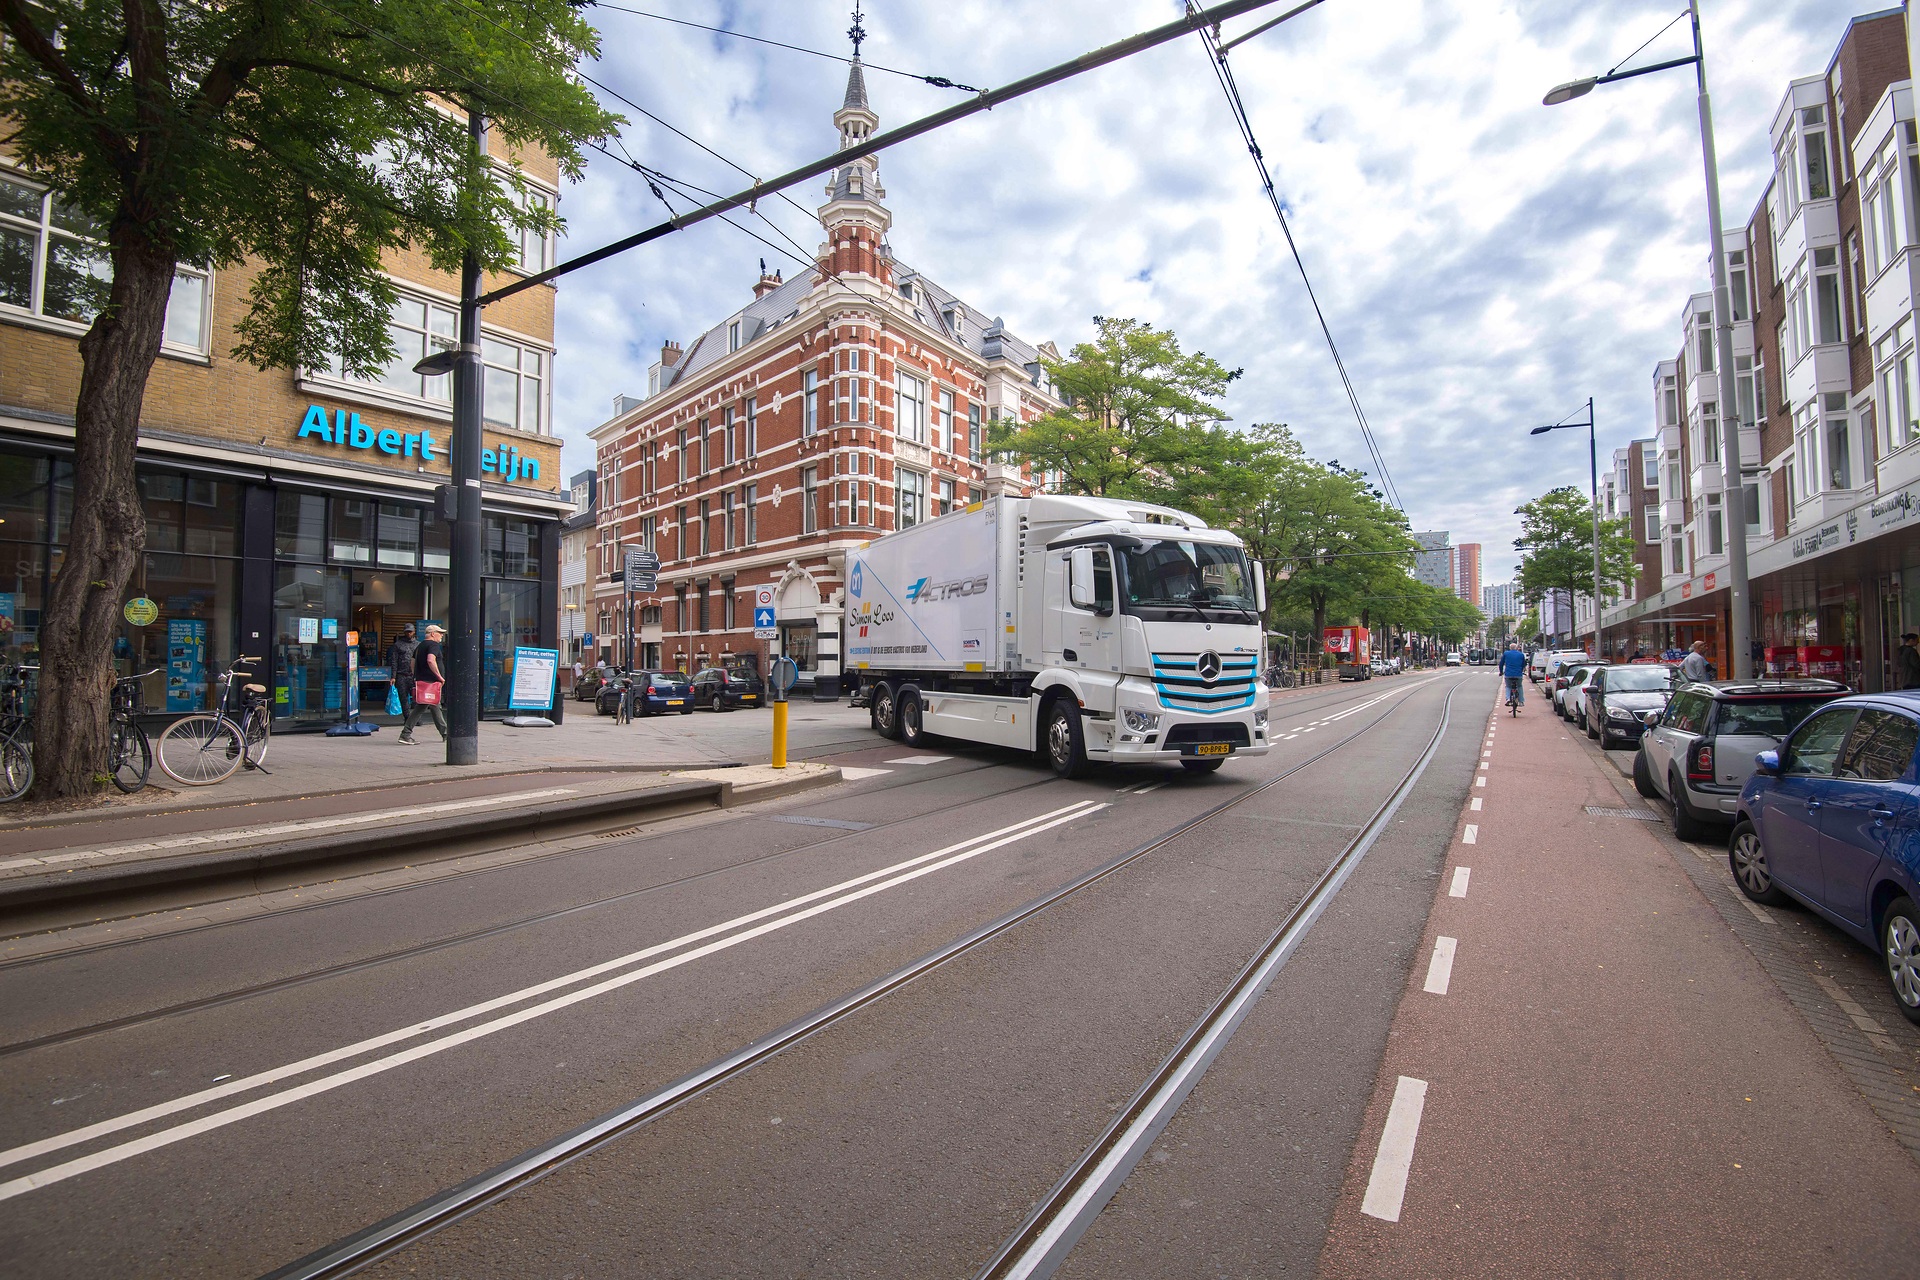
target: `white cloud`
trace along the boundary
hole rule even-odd
[[[1251,117],[1333,330],[1413,523],[1486,545],[1485,581],[1501,580],[1513,562],[1514,506],[1555,484],[1587,484],[1579,432],[1529,439],[1527,429],[1596,400],[1602,454],[1650,431],[1652,366],[1678,351],[1680,307],[1706,284],[1704,201],[1692,74],[1684,69],[1624,82],[1552,110],[1539,99],[1556,82],[1603,71],[1671,18],[1680,0],[1622,0],[1590,8],[1552,0],[1333,0],[1232,52]],[[1094,314],[1137,315],[1246,372],[1227,402],[1237,422],[1289,421],[1315,456],[1359,464],[1367,457],[1284,243],[1196,36],[1078,78],[907,144],[881,158],[897,255],[1032,340],[1084,341]],[[828,152],[846,73],[843,64],[600,8],[604,58],[589,73],[756,174],[774,174]],[[567,278],[559,294],[558,414],[570,472],[592,464],[585,432],[606,417],[614,395],[637,393],[664,337],[685,342],[747,301],[762,256],[791,275],[797,263],[715,221]],[[869,62],[982,86],[997,85],[1179,15],[1173,0],[979,0],[941,5],[873,0],[867,14]],[[1823,73],[1854,9],[1831,0],[1714,0],[1704,16],[1727,223],[1745,224],[1769,176],[1767,126],[1790,78]],[[635,0],[634,6],[836,53],[846,49],[844,7],[796,0]],[[564,200],[567,257],[659,221],[664,211],[639,176],[599,156]],[[634,120],[624,142],[645,164],[719,192],[744,186],[738,172],[613,102]],[[868,90],[885,128],[953,102],[957,93],[871,70]],[[810,254],[821,234],[809,214],[771,198],[760,208]],[[1642,63],[1688,52],[1684,21],[1641,55]],[[818,185],[788,193],[808,212],[822,202]]]

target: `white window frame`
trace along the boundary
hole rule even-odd
[[[802,438],[810,438],[817,433],[819,426],[818,398],[819,380],[816,371],[810,368],[802,371]]]
[[[802,492],[802,520],[801,534],[806,535],[818,533],[818,468],[814,466],[803,467],[801,472]]]
[[[482,331],[483,384],[483,416],[486,427],[497,430],[511,430],[538,435],[551,434],[550,398],[552,379],[552,351],[507,338],[487,334]],[[513,419],[493,416],[489,394],[497,383],[508,379],[513,381]],[[525,419],[530,410],[535,420],[530,426]]]
[[[900,369],[896,374],[895,425],[896,434],[915,443],[925,444],[927,440],[927,380]]]
[[[927,474],[911,468],[897,466],[895,470],[895,511],[896,515],[895,528],[900,531],[926,521]]]
[[[1882,452],[1890,454],[1920,439],[1920,384],[1916,383],[1915,355],[1912,317],[1901,319],[1889,335],[1876,344],[1877,387],[1879,396]]]

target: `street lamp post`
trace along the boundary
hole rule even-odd
[[[1604,633],[1601,620],[1603,580],[1597,478],[1597,439],[1595,427],[1594,402],[1591,396],[1586,404],[1587,422],[1590,438],[1590,474],[1592,509],[1593,565],[1593,587],[1595,606],[1595,658],[1604,657]],[[1535,436],[1583,424],[1575,421],[1558,423],[1534,428],[1529,433]],[[1569,599],[1570,610],[1573,602]]]
[[[1723,467],[1723,519],[1727,520],[1728,568],[1730,592],[1729,656],[1734,678],[1752,679],[1751,625],[1746,530],[1746,496],[1740,449],[1738,408],[1733,365],[1731,302],[1722,236],[1721,209],[1716,156],[1697,0],[1689,0],[1688,14],[1694,47],[1693,55],[1623,72],[1617,70],[1558,86],[1543,98],[1544,105],[1557,105],[1589,93],[1597,85],[1688,65],[1696,69],[1698,111],[1704,160],[1715,329],[1719,374]]]

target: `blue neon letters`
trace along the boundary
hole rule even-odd
[[[323,405],[309,405],[298,431],[298,438],[316,437],[324,442],[359,450],[375,450],[391,457],[418,458],[426,462],[438,461],[440,444],[429,431],[402,432],[389,428],[374,428],[363,423],[358,414],[342,409],[334,410],[331,415]],[[495,475],[507,483],[540,479],[539,460],[520,455],[514,446],[507,445],[494,449],[484,449],[481,456],[482,473]]]

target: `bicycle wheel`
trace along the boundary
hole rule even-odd
[[[240,731],[231,720],[211,713],[184,717],[168,727],[158,739],[158,763],[168,777],[184,785],[197,786],[209,785],[224,780],[240,767],[243,744]]]
[[[145,732],[137,725],[116,722],[112,727],[108,757],[110,774],[116,787],[124,793],[131,794],[139,791],[147,785],[152,762],[151,744]]]
[[[10,737],[0,742],[0,802],[9,802],[20,799],[31,787],[34,780],[34,769],[30,744]]]
[[[250,765],[263,763],[271,737],[271,722],[270,713],[266,705],[258,704],[251,708],[246,718],[247,757]]]

